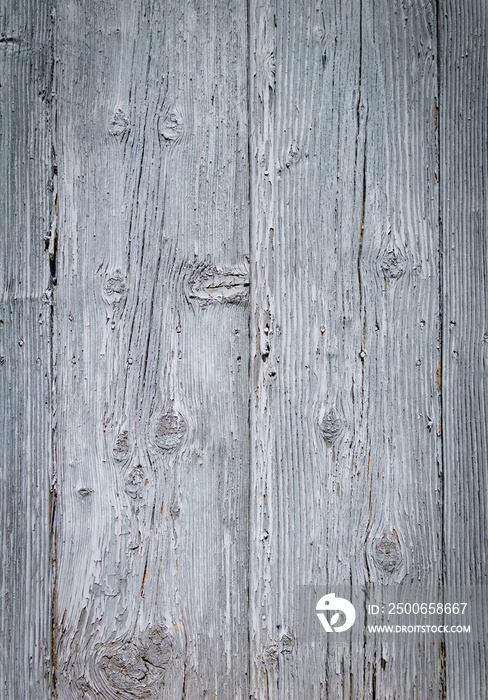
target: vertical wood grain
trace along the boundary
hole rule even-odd
[[[442,533],[439,364],[441,358],[439,304],[438,139],[437,130],[437,19],[435,2],[363,3],[363,51],[362,90],[366,103],[365,202],[360,271],[364,292],[364,369],[365,419],[370,443],[371,507],[367,529],[366,554],[370,578],[391,585],[393,599],[399,599],[394,582],[415,582],[426,598],[441,587]],[[443,639],[434,635],[384,635],[370,640],[365,653],[368,660],[376,653],[373,687],[376,697],[395,698],[402,687],[402,693],[412,698],[441,697],[444,691],[443,662]]]
[[[249,472],[248,385],[248,332],[249,260],[246,64],[247,50],[245,6],[237,2],[85,2],[63,2],[58,9],[59,274],[56,342],[58,483],[57,552],[57,689],[59,698],[247,698],[247,595],[247,535]]]
[[[442,383],[444,476],[444,566],[446,587],[469,597],[479,587],[468,608],[472,632],[461,640],[446,634],[446,698],[466,698],[485,697],[488,692],[486,637],[488,614],[486,605],[488,516],[487,509],[488,392],[487,377],[488,329],[487,178],[488,174],[487,159],[488,64],[487,53],[488,11],[484,0],[442,0],[439,5],[440,87],[439,122],[441,153],[440,187],[443,240],[443,328]]]
[[[252,698],[333,697],[370,698],[435,697],[442,693],[441,641],[433,638],[364,638],[359,624],[350,643],[315,635],[314,620],[300,617],[300,598],[315,586],[359,585],[372,582],[392,585],[410,579],[438,585],[441,576],[439,426],[439,261],[436,117],[437,61],[436,13],[433,3],[369,2],[250,1],[251,265],[251,446],[251,577],[250,581],[251,689]]]
[[[2,225],[0,244],[0,345],[1,447],[0,514],[1,560],[0,589],[2,604],[0,620],[0,699],[9,700],[16,698],[51,699],[52,681],[51,646],[52,641],[50,554],[50,491],[52,474],[51,393],[51,289],[49,253],[54,189],[52,161],[51,108],[53,61],[51,2],[14,3],[6,0],[1,3],[0,24],[0,213]]]
[[[253,0],[139,0],[132,2],[76,0],[16,4],[3,0],[0,21],[0,209],[5,232],[1,240],[0,370],[2,475],[0,488],[1,588],[0,700],[154,698],[362,698],[471,699],[487,695],[486,641],[487,439],[486,356],[488,345],[486,278],[487,9],[483,0]],[[324,636],[313,610],[317,588],[354,592],[356,586],[385,585],[396,602],[398,585],[415,582],[421,592],[470,593],[471,635],[363,635],[363,613],[348,638]]]

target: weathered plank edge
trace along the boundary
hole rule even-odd
[[[0,364],[5,392],[2,397],[4,430],[3,453],[5,457],[0,518],[7,521],[2,534],[4,548],[2,583],[10,582],[3,591],[1,624],[2,656],[0,667],[0,697],[4,700],[23,698],[47,700],[53,697],[55,660],[52,655],[52,623],[53,589],[51,540],[52,533],[53,435],[54,402],[52,365],[53,287],[55,281],[54,222],[55,212],[55,171],[53,157],[54,93],[54,3],[50,0],[19,4],[2,2],[1,57],[3,72],[2,96],[8,96],[7,109],[2,110],[3,191],[2,208],[5,230],[0,265],[4,286],[1,291],[2,318],[0,343],[5,345]]]

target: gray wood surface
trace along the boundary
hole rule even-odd
[[[469,2],[441,2],[439,20],[440,72],[439,134],[440,146],[440,213],[442,224],[442,300],[443,304],[442,395],[444,478],[443,520],[444,576],[446,586],[471,593],[474,602],[472,615],[473,631],[461,644],[451,635],[446,635],[445,669],[447,698],[482,698],[488,694],[488,662],[486,651],[488,620],[487,600],[488,474],[488,403],[487,380],[488,334],[488,255],[487,176],[488,55],[487,50],[488,8],[485,0],[473,0]]]
[[[59,698],[247,698],[247,543],[249,471],[248,384],[248,320],[249,268],[246,7],[239,2],[92,2],[62,3],[57,11],[58,91],[59,231],[56,335],[58,516],[57,521],[57,690]]]
[[[350,700],[477,700],[488,695],[486,644],[487,440],[486,354],[487,350],[487,8],[484,0],[74,0],[19,3],[3,0],[0,21],[0,208],[4,230],[1,245],[0,373],[2,477],[0,482],[1,594],[0,700],[163,699]],[[364,609],[349,636],[324,635],[314,613],[318,589],[352,596],[359,587],[379,586],[397,602],[400,582],[407,592],[471,595],[471,636],[364,634]]]
[[[363,637],[362,630],[349,642],[311,645],[313,620],[300,617],[300,594],[307,586],[398,582],[407,577],[438,582],[441,573],[439,444],[439,252],[436,116],[436,17],[434,3],[369,2],[313,3],[281,0],[275,3],[252,2],[250,17],[251,52],[252,274],[252,426],[251,609],[251,690],[253,698],[413,698],[442,697],[441,644],[437,638]]]
[[[55,499],[51,499],[52,459],[52,405],[51,354],[52,290],[49,252],[53,252],[54,237],[50,243],[54,206],[54,184],[51,129],[53,57],[51,3],[35,0],[27,4],[2,0],[0,16],[0,202],[2,234],[0,241],[0,451],[2,464],[0,483],[0,592],[2,601],[0,619],[0,699],[7,700],[26,698],[46,699],[51,697],[52,587],[50,560],[51,517]]]

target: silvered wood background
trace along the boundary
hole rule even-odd
[[[0,22],[1,279],[0,370],[2,405],[0,695],[1,699],[252,698],[256,700],[316,698],[483,698],[488,691],[485,638],[487,609],[477,610],[478,632],[470,636],[367,636],[356,626],[345,643],[310,645],[311,621],[300,616],[300,591],[318,584],[428,582],[442,588],[486,582],[487,402],[487,11],[485,0],[169,0],[23,0],[2,0]]]

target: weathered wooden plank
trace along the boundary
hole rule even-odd
[[[436,19],[434,3],[372,2],[311,3],[306,0],[250,1],[251,196],[252,208],[251,309],[252,435],[250,627],[251,631],[251,693],[253,698],[359,698],[438,697],[442,693],[441,644],[435,637],[365,638],[360,624],[348,640],[317,638],[314,619],[301,617],[301,598],[314,587],[379,583],[395,584],[408,578],[437,584],[441,574],[438,442],[440,414],[437,372],[439,362],[438,213],[436,118]]]
[[[47,699],[52,697],[51,641],[52,637],[50,555],[50,490],[52,474],[51,365],[51,287],[48,247],[53,209],[53,186],[51,120],[51,100],[53,64],[51,2],[16,3],[5,0],[1,3],[0,24],[0,203],[2,234],[0,242],[0,393],[1,401],[0,420],[2,464],[0,486],[1,575],[0,586],[2,605],[0,620],[1,655],[0,668],[0,699],[23,698]]]
[[[486,401],[484,357],[486,350],[486,7],[478,0],[440,3],[438,18],[433,3],[345,1],[340,4],[250,0],[252,310],[252,502],[248,502],[248,337],[246,41],[246,8],[222,3],[66,3],[59,8],[58,137],[61,180],[56,336],[58,482],[56,628],[58,697],[247,697],[247,507],[251,505],[251,692],[253,697],[469,698],[486,696],[486,608],[475,600],[470,637],[363,637],[360,626],[347,643],[318,636],[301,603],[315,587],[376,582],[394,584],[410,579],[456,591],[486,580]],[[4,466],[0,492],[2,547],[2,638],[12,641],[2,649],[0,698],[51,697],[50,516],[52,279],[56,269],[55,229],[51,227],[55,193],[50,134],[52,47],[50,5],[15,8],[4,2],[0,40],[2,139],[2,289],[0,369]],[[440,259],[437,212],[444,223]],[[436,104],[438,59],[440,68],[439,113]],[[440,460],[441,378],[443,447]],[[441,200],[437,187],[439,145]]]
[[[59,275],[56,340],[58,485],[57,550],[57,691],[61,698],[248,698],[247,535],[249,474],[248,381],[248,193],[246,8],[242,3],[223,1],[105,2],[62,2],[58,8]]]
[[[488,691],[487,648],[488,610],[486,602],[488,516],[487,508],[488,440],[488,398],[487,373],[488,329],[487,176],[488,58],[487,54],[488,10],[485,0],[448,0],[439,2],[440,76],[439,132],[441,148],[441,165],[440,174],[443,266],[442,285],[443,320],[442,380],[444,483],[444,572],[446,586],[470,600],[466,619],[471,625],[471,633],[461,638],[446,634],[446,698],[467,698],[487,697]]]
[[[437,59],[436,2],[363,3],[364,58],[362,80],[366,104],[366,153],[364,222],[360,271],[364,289],[365,360],[364,365],[365,420],[370,441],[371,506],[366,551],[371,578],[388,583],[404,581],[404,595],[408,595],[408,581],[419,583],[412,591],[430,601],[441,580],[441,508],[440,399],[438,369],[440,360],[438,178],[438,149],[436,129]],[[366,660],[377,658],[370,692],[381,698],[396,698],[400,693],[412,698],[443,697],[442,653],[442,639],[434,634],[384,635],[371,640],[366,649]],[[399,594],[392,585],[393,601]]]

